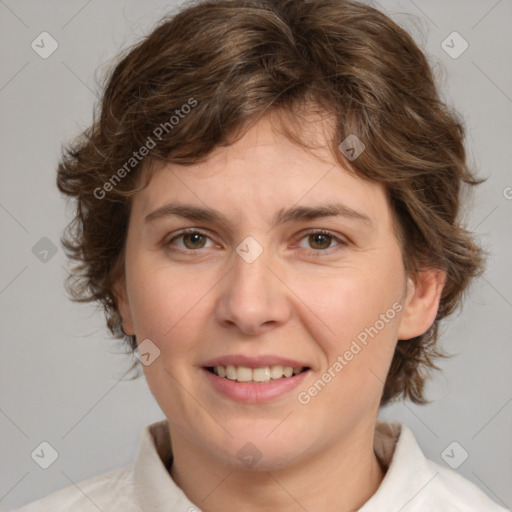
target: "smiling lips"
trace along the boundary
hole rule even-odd
[[[276,365],[251,368],[247,366],[223,365],[217,365],[207,369],[218,376],[234,381],[246,383],[252,382],[255,383],[267,383],[273,380],[277,380],[283,378],[287,378],[300,373],[304,370],[304,367],[298,367],[294,368],[291,366]]]
[[[260,404],[273,401],[285,396],[302,383],[310,373],[309,367],[299,365],[281,364],[264,365],[260,363],[254,363],[250,366],[247,364],[216,364],[209,363],[201,370],[215,392],[234,401],[249,404]]]
[[[203,367],[211,373],[219,377],[242,383],[266,383],[285,378],[289,378],[302,372],[309,368],[306,364],[291,359],[275,356],[259,356],[231,355],[212,359],[204,363]]]

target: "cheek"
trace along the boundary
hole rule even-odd
[[[401,302],[404,278],[401,266],[397,261],[395,253],[390,251],[389,260],[382,258],[379,264],[357,267],[345,268],[321,281],[317,279],[308,281],[296,275],[296,285],[302,296],[307,297],[307,307],[302,310],[311,320],[310,325],[319,325],[311,334],[324,355],[322,370],[319,377],[326,371],[325,379],[330,383],[323,389],[321,382],[316,389],[305,390],[305,399],[321,394],[323,398],[315,403],[317,408],[324,399],[332,408],[346,413],[347,407],[354,412],[378,405],[385,380],[394,352],[402,306]]]
[[[396,343],[401,305],[397,300],[399,287],[395,284],[394,292],[387,280],[378,282],[369,275],[358,274],[354,271],[351,275],[330,280],[323,289],[326,294],[319,294],[314,287],[303,289],[310,299],[311,308],[330,329],[320,327],[312,333],[315,341],[324,354],[322,367],[311,386],[300,390],[298,400],[301,406],[305,404],[308,412],[317,417],[326,416],[326,424],[338,417],[343,417],[350,423],[369,411],[373,411],[379,405],[382,391],[393,355]],[[311,318],[316,316],[309,312]]]
[[[395,324],[397,320],[396,309],[392,305],[400,301],[402,281],[399,274],[390,269],[386,272],[370,272],[353,268],[342,271],[323,280],[307,280],[302,277],[298,276],[293,288],[300,291],[300,295],[307,298],[304,302],[304,312],[309,311],[309,317],[320,319],[324,334],[321,338],[335,348],[342,348],[344,344],[378,322],[377,327],[382,330],[380,319],[381,314],[389,313],[386,318],[386,332],[388,326]]]
[[[134,262],[131,268],[130,278],[128,282],[132,316],[134,321],[134,326],[138,339],[148,338],[160,345],[178,331],[190,324],[189,316],[194,314],[195,310],[200,309],[200,300],[208,286],[197,276],[191,276],[176,269],[172,269],[141,262]]]
[[[151,263],[142,267],[132,266],[131,293],[131,305],[135,331],[139,341],[149,339],[157,346],[160,353],[153,363],[142,367],[147,383],[154,397],[168,417],[175,416],[178,424],[185,418],[193,417],[197,412],[195,403],[183,389],[194,389],[194,373],[190,370],[196,360],[197,346],[193,340],[198,339],[198,334],[208,332],[204,324],[205,320],[212,317],[205,310],[208,304],[206,293],[213,286],[214,281],[202,278],[197,273],[193,275]]]

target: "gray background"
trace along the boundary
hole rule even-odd
[[[132,461],[142,427],[164,417],[142,380],[122,381],[132,357],[119,355],[120,347],[109,339],[100,313],[92,306],[70,303],[63,288],[66,262],[62,252],[44,254],[48,241],[39,242],[45,236],[56,246],[70,213],[55,186],[55,169],[62,144],[87,126],[92,118],[92,107],[98,92],[96,80],[117,51],[144,35],[162,15],[177,4],[169,1],[115,0],[28,1],[0,0],[1,75],[0,80],[1,179],[0,204],[2,259],[0,270],[1,345],[0,372],[0,420],[1,442],[0,511],[15,508],[65,486]],[[512,274],[510,270],[512,201],[511,144],[512,85],[511,0],[437,1],[382,1],[377,5],[408,30],[428,53],[439,75],[443,94],[463,115],[467,125],[469,158],[489,180],[479,188],[466,219],[491,254],[486,274],[472,288],[462,312],[444,325],[444,346],[457,357],[440,362],[443,372],[428,388],[434,403],[421,407],[404,402],[385,409],[380,414],[408,423],[429,458],[446,465],[441,455],[450,442],[457,441],[451,460],[461,459],[464,449],[470,455],[457,471],[476,483],[500,504],[512,507],[512,374],[510,367],[512,356]],[[29,456],[42,441],[47,441],[60,453],[56,462],[44,471]],[[60,46],[48,59],[42,59],[30,46],[42,31],[48,31]],[[440,45],[455,30],[469,43],[469,48],[455,60]]]

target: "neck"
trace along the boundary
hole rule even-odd
[[[171,476],[192,502],[206,512],[237,512],[241,509],[247,512],[266,511],[294,512],[298,510],[321,510],[327,512],[347,512],[359,509],[377,491],[385,472],[373,451],[374,423],[362,431],[358,428],[357,435],[346,436],[341,442],[331,445],[323,451],[305,459],[294,461],[288,467],[274,471],[241,470],[220,461],[193,444],[179,432],[171,429],[174,460],[171,470]]]

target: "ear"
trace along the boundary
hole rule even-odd
[[[399,329],[398,330],[398,339],[403,340],[407,340],[423,334],[429,329],[434,322],[438,311],[440,299],[446,278],[445,272],[437,269],[428,269],[419,273],[416,280],[408,277],[407,288],[407,292]]]
[[[126,282],[123,276],[118,280],[114,286],[114,294],[116,298],[117,306],[123,323],[122,324],[123,331],[128,335],[134,335],[135,333],[133,326],[131,311],[126,288]]]

